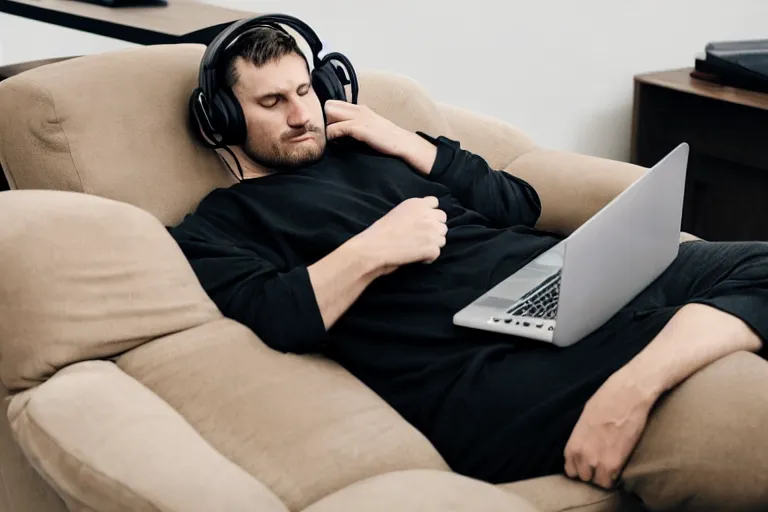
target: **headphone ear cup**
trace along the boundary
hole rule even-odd
[[[226,133],[228,124],[228,117],[223,103],[221,99],[222,94],[219,90],[213,97],[209,99],[210,103],[210,116],[211,124],[217,137],[215,139],[220,142]]]
[[[245,141],[246,134],[246,130],[244,114],[238,101],[228,89],[224,89],[219,91],[213,102],[213,123],[219,136],[223,145],[235,145],[240,144]]]
[[[213,129],[209,122],[209,117],[203,106],[205,102],[204,94],[200,88],[196,88],[190,96],[189,103],[189,126],[194,136],[206,145],[213,147],[214,143],[213,134]]]
[[[323,61],[321,65],[314,70],[312,76],[312,85],[322,105],[328,100],[334,100],[347,101],[346,94],[344,87],[334,69],[333,64],[329,61]]]

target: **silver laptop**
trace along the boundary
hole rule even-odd
[[[671,263],[678,253],[689,145],[681,144],[565,239],[539,256],[455,314],[453,320],[456,325],[510,334],[552,343],[562,347],[572,345],[602,325],[660,275]]]

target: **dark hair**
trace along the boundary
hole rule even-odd
[[[294,37],[279,30],[268,27],[257,27],[240,36],[224,55],[223,62],[225,73],[225,84],[232,89],[237,82],[239,78],[235,65],[236,58],[241,57],[260,67],[270,62],[292,53],[297,54],[306,60]],[[309,71],[309,63],[306,67]]]

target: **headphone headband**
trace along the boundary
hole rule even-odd
[[[201,61],[199,75],[199,83],[206,95],[211,96],[218,86],[220,60],[221,56],[230,46],[234,42],[245,33],[253,29],[264,26],[279,30],[290,35],[281,25],[286,25],[294,29],[307,43],[312,51],[313,62],[314,68],[321,65],[319,54],[322,50],[322,43],[316,33],[304,22],[297,18],[282,14],[272,14],[238,20],[231,24],[217,35],[208,46],[208,50]]]

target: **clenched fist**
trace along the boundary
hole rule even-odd
[[[402,202],[365,230],[356,236],[356,243],[363,247],[365,252],[375,258],[386,274],[403,265],[417,262],[430,263],[437,259],[446,243],[447,225],[447,214],[438,208],[439,203],[436,197],[430,196],[422,198],[411,198]]]

